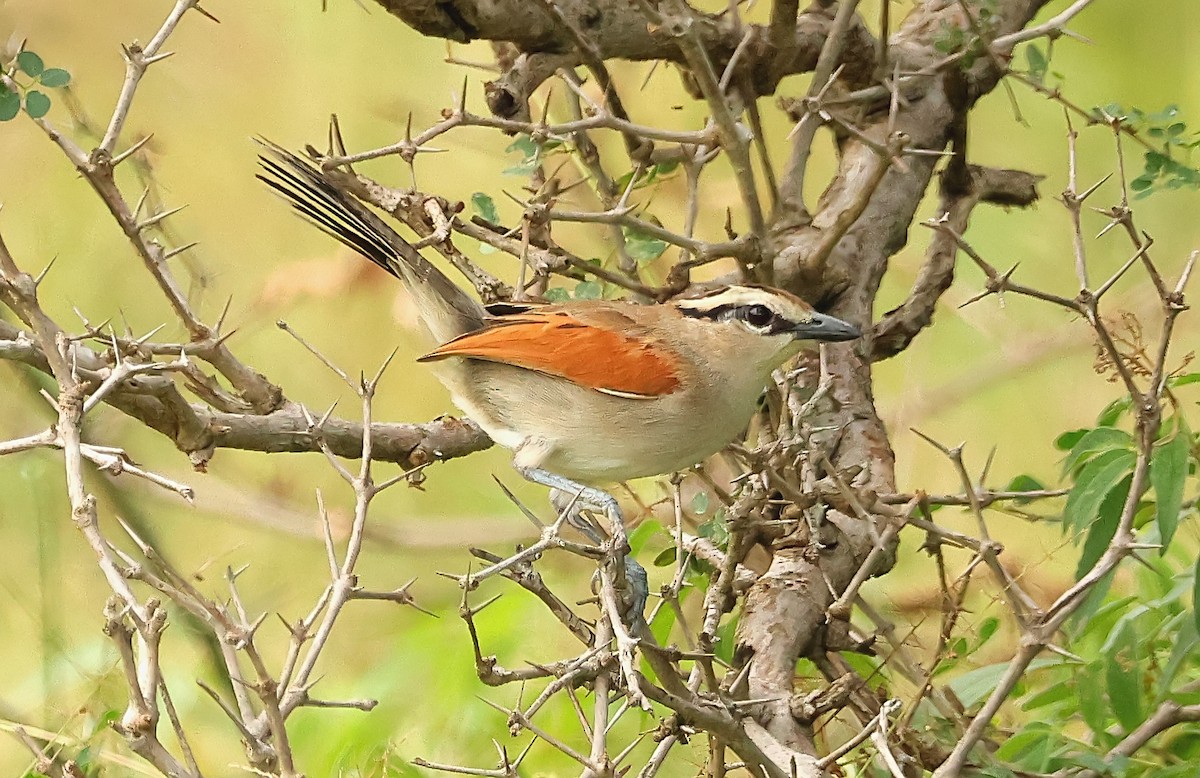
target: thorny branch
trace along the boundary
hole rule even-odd
[[[1058,37],[1090,0],[1081,0],[1043,24],[1026,28],[1041,0],[996,0],[986,29],[968,3],[929,4],[877,42],[852,3],[774,1],[768,26],[747,23],[736,3],[720,14],[702,14],[683,2],[428,3],[378,0],[389,11],[422,32],[456,40],[483,37],[515,46],[485,91],[491,116],[468,111],[466,89],[436,124],[379,148],[348,152],[335,120],[327,153],[308,150],[332,183],[389,214],[412,233],[411,247],[439,252],[488,303],[545,291],[552,275],[579,281],[595,278],[653,302],[687,291],[695,268],[731,258],[744,277],[771,281],[871,330],[858,347],[833,346],[778,379],[750,441],[724,463],[674,485],[673,576],[644,626],[631,632],[620,617],[618,586],[603,568],[592,598],[579,604],[551,589],[537,569],[544,555],[567,553],[595,560],[604,550],[561,536],[565,514],[540,527],[541,539],[506,556],[472,548],[488,567],[456,576],[478,676],[489,687],[543,683],[532,702],[496,703],[513,733],[531,732],[535,739],[513,759],[502,746],[494,770],[415,760],[421,766],[463,774],[513,776],[534,746],[558,750],[589,776],[621,775],[641,759],[639,776],[652,777],[689,738],[706,735],[710,776],[741,767],[754,776],[821,776],[839,760],[871,760],[894,776],[925,768],[939,778],[960,775],[1025,672],[1096,585],[1138,547],[1133,523],[1162,416],[1170,343],[1195,255],[1173,288],[1165,283],[1124,199],[1109,212],[1134,243],[1133,257],[1103,284],[1091,284],[1080,213],[1095,188],[1080,191],[1070,128],[1070,184],[1062,199],[1072,220],[1079,291],[1074,297],[1022,285],[991,265],[965,238],[971,213],[981,203],[1024,206],[1037,200],[1035,174],[970,165],[965,132],[967,112],[1003,78],[1013,45],[1042,36]],[[130,108],[146,69],[167,57],[165,42],[198,2],[178,0],[149,45],[125,47],[126,78],[102,139],[89,153],[44,118],[33,120],[96,190],[187,334],[185,343],[162,342],[89,324],[73,335],[45,314],[38,300],[38,279],[23,272],[0,240],[0,300],[22,323],[0,322],[0,359],[21,363],[54,378],[57,421],[51,428],[0,443],[0,456],[48,446],[63,451],[72,515],[112,591],[104,625],[119,657],[130,696],[117,726],[133,750],[165,775],[201,775],[162,673],[166,600],[187,610],[218,637],[230,688],[208,692],[244,743],[250,768],[262,774],[299,775],[286,722],[300,706],[372,709],[374,700],[324,700],[311,695],[334,626],[353,599],[416,605],[408,588],[362,589],[357,577],[373,497],[432,463],[491,445],[471,422],[446,419],[422,425],[374,423],[372,404],[382,374],[357,382],[300,340],[361,399],[361,423],[313,413],[232,353],[223,323],[203,323],[173,277],[167,260],[189,246],[167,250],[150,237],[175,211],[142,214],[145,197],[131,204],[117,186],[113,169],[139,152],[142,140],[117,153]],[[962,482],[961,495],[903,494],[896,488],[891,449],[871,396],[871,363],[900,354],[926,326],[955,275],[959,251],[985,273],[984,294],[1025,294],[1083,317],[1135,403],[1137,458],[1117,533],[1093,569],[1046,607],[1040,606],[1003,563],[988,512],[1011,501],[1061,497],[1064,490],[993,490],[966,469],[961,448],[939,445]],[[268,616],[254,613],[230,569],[225,597],[208,596],[128,526],[120,544],[100,532],[98,502],[83,486],[84,459],[113,474],[128,473],[190,498],[191,488],[135,464],[123,450],[83,441],[81,421],[107,404],[168,437],[200,470],[217,449],[321,452],[354,494],[354,516],[344,550],[335,547],[324,496],[318,493],[330,578],[308,614],[285,624],[288,648],[276,670],[256,639]],[[417,187],[415,160],[464,127],[527,135],[537,149],[532,184],[515,225],[464,217],[464,205]],[[991,570],[1022,638],[1016,655],[983,707],[969,716],[933,672],[947,656],[975,569]],[[859,593],[865,581],[891,567],[898,536],[909,526],[922,532],[940,567],[945,604],[937,648],[921,657]],[[578,655],[512,670],[487,653],[475,616],[495,599],[471,606],[470,593],[494,575],[535,596],[578,645]],[[675,62],[710,115],[700,128],[668,129],[630,115],[608,62],[615,58]],[[1101,313],[1100,301],[1124,273],[1141,264],[1162,300],[1164,322],[1147,376],[1133,370]],[[872,324],[875,295],[940,159],[941,202],[926,259],[905,302]],[[785,102],[795,127],[783,176],[772,169],[756,101],[791,73],[814,74],[803,98]],[[717,161],[730,166],[741,204],[720,242],[697,237],[705,172]],[[838,651],[885,655],[883,665],[920,690],[912,701],[890,701],[848,666]],[[614,239],[615,270],[558,243],[554,226],[567,223],[606,224]],[[822,128],[838,143],[840,168],[811,212],[803,199],[814,142]],[[651,212],[650,170],[684,168],[686,206],[677,226]],[[1198,717],[1191,706],[1163,706],[1113,748],[1109,760],[1134,753],[1163,730]],[[965,69],[965,50],[937,56],[925,31],[949,24],[979,39],[985,55]],[[412,188],[391,187],[354,170],[355,163],[395,155],[412,168]],[[919,747],[913,717],[922,700],[932,703],[957,740]],[[550,96],[539,121],[528,108],[540,84],[557,75],[565,89],[569,119],[550,122]],[[652,712],[654,742],[617,743],[616,726],[637,707]],[[512,286],[470,258],[475,241],[512,258],[519,283]],[[683,484],[722,502],[720,521],[701,522],[683,508]],[[932,520],[930,505],[965,505],[977,524],[974,537]],[[627,243],[631,236],[678,248],[678,261],[635,262]],[[559,698],[575,712],[579,733],[550,732],[538,715]],[[596,141],[605,132],[619,135],[631,170],[626,184]],[[810,659],[830,684],[811,692],[796,688],[799,659]],[[600,209],[564,208],[564,193],[590,188]],[[965,549],[970,559],[952,583],[942,545]],[[377,484],[375,461],[401,462],[402,475]],[[179,744],[175,754],[158,740],[163,710]],[[838,743],[824,733],[833,719],[857,732]],[[855,602],[878,632],[865,635],[851,617]],[[577,157],[575,168],[548,164],[555,153]],[[582,64],[601,90],[598,99],[575,67]],[[39,764],[52,762],[27,741]],[[1113,118],[1117,138],[1131,130]]]

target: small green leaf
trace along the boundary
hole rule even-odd
[[[1046,490],[1046,486],[1032,476],[1026,474],[1022,474],[1013,478],[1006,487],[1004,491],[1015,492],[1033,492]],[[1019,498],[1013,501],[1017,504],[1028,504],[1032,500],[1027,498]]]
[[[1055,440],[1053,445],[1058,449],[1064,451],[1069,451],[1086,435],[1089,430],[1085,428],[1071,430],[1060,434]]]
[[[999,628],[1000,624],[1000,620],[995,617],[989,617],[983,621],[979,628],[976,643],[976,649],[983,646],[987,642],[995,635]]]
[[[647,542],[664,529],[657,521],[649,520],[642,523],[628,533],[628,540],[632,554],[636,554],[643,550]]]
[[[1194,617],[1180,623],[1178,629],[1172,637],[1172,647],[1170,657],[1163,666],[1157,681],[1158,687],[1158,700],[1160,701],[1170,694],[1177,676],[1184,667],[1192,662],[1194,658],[1194,652],[1200,639]]]
[[[664,567],[672,565],[676,561],[677,555],[677,548],[673,545],[661,551],[653,560],[653,565],[657,567]]]
[[[599,282],[593,281],[583,281],[576,285],[573,296],[576,300],[594,300],[601,299],[603,292],[603,287]]]
[[[996,758],[1003,761],[1015,763],[1026,769],[1041,770],[1040,757],[1044,755],[1046,745],[1052,734],[1044,723],[1036,722],[1027,729],[1018,733],[1005,741],[996,752]]]
[[[511,153],[515,151],[520,153],[525,157],[529,157],[537,154],[537,147],[530,135],[526,134],[521,134],[506,148],[506,152]]]
[[[1193,618],[1198,630],[1200,630],[1200,557],[1198,557],[1196,568],[1194,572],[1193,591]]]
[[[1190,450],[1190,434],[1181,416],[1177,416],[1180,427],[1166,443],[1153,451],[1150,466],[1150,479],[1154,489],[1156,501],[1155,520],[1158,528],[1162,546],[1160,554],[1165,554],[1177,527],[1182,503]]]
[[[488,255],[498,253],[499,250],[490,244],[480,241],[479,244],[479,253],[482,255]]]
[[[6,90],[0,93],[0,122],[12,120],[20,111],[21,105],[21,100],[20,95]]]
[[[494,200],[488,194],[481,192],[474,192],[471,197],[471,202],[474,209],[479,216],[486,221],[493,224],[499,224],[499,219],[498,214]]]
[[[67,70],[59,68],[49,68],[41,73],[39,80],[42,85],[49,88],[58,88],[63,87],[70,83],[71,75]]]
[[[1049,63],[1039,46],[1031,44],[1025,48],[1026,56],[1029,66],[1030,76],[1039,83],[1043,81],[1047,71]]]
[[[1138,192],[1145,192],[1153,186],[1154,178],[1143,175],[1136,178],[1130,182],[1130,188]]]
[[[1098,509],[1096,519],[1087,529],[1087,534],[1076,570],[1076,578],[1080,579],[1090,571],[1108,548],[1117,530],[1132,478],[1127,475],[1110,491],[1105,496]],[[1082,525],[1078,530],[1083,531]]]
[[[18,66],[23,72],[32,77],[37,77],[44,71],[44,63],[40,56],[31,51],[23,51],[17,57],[17,62]]]
[[[1064,531],[1082,532],[1097,518],[1101,505],[1107,496],[1132,470],[1135,458],[1131,451],[1113,450],[1102,453],[1087,463],[1081,471],[1068,497],[1063,513]]]
[[[565,302],[570,299],[570,295],[568,291],[561,287],[551,287],[546,289],[542,296],[548,301],[558,303]]]
[[[1103,693],[1104,687],[1100,680],[1100,670],[1098,662],[1094,662],[1076,674],[1074,686],[1078,696],[1080,713],[1084,721],[1091,730],[1098,734],[1106,731],[1109,721]]]
[[[41,118],[47,114],[51,106],[51,101],[49,97],[43,93],[37,90],[29,90],[25,97],[25,109],[29,116],[36,119]]]
[[[724,516],[719,511],[716,517],[699,525],[697,529],[699,535],[703,538],[710,540],[719,547],[724,548],[728,542],[729,536],[728,528],[724,520]]]
[[[667,243],[637,230],[627,228],[624,232],[627,251],[631,257],[640,263],[645,263],[653,261],[662,255],[668,247]]]
[[[1152,151],[1148,151],[1144,156],[1146,174],[1152,174],[1156,173],[1163,168],[1164,164],[1170,159],[1160,152]]]
[[[1073,473],[1096,455],[1108,451],[1116,449],[1132,451],[1133,444],[1132,437],[1122,430],[1110,427],[1098,427],[1088,431],[1080,438],[1073,445],[1064,463],[1063,469],[1064,475]]]
[[[1022,704],[1021,709],[1026,712],[1067,700],[1074,701],[1076,697],[1075,690],[1067,683],[1056,683],[1049,686],[1042,691],[1035,694]]]
[[[709,505],[709,496],[707,492],[699,491],[693,497],[691,503],[691,512],[698,515],[703,515],[708,511]]]
[[[1128,733],[1139,727],[1143,720],[1142,706],[1140,693],[1141,681],[1141,672],[1138,660],[1138,639],[1133,629],[1132,621],[1125,621],[1114,644],[1112,653],[1108,656],[1105,670],[1106,684],[1112,712]]]
[[[1127,395],[1112,402],[1098,415],[1096,423],[1097,427],[1114,427],[1121,417],[1131,409],[1132,405],[1132,399]]]

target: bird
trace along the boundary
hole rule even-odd
[[[514,468],[526,479],[550,488],[606,515],[613,539],[624,538],[623,516],[616,500],[604,489],[614,483],[684,470],[723,449],[742,434],[760,402],[771,373],[808,344],[854,340],[862,334],[856,325],[819,311],[786,290],[748,284],[715,286],[654,305],[622,300],[592,299],[540,304],[521,300],[487,307],[442,272],[376,214],[334,184],[311,162],[273,143],[263,142],[260,178],[311,223],[402,282],[412,298],[422,324],[435,347],[416,361],[429,364],[449,391],[453,403],[500,445],[512,450]],[[629,618],[639,618],[645,603],[645,572],[635,561],[622,560],[633,589]],[[577,511],[571,523],[598,544],[606,539]]]

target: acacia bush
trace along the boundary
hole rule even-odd
[[[824,346],[778,374],[745,438],[704,466],[621,496],[632,519],[629,541],[657,587],[644,633],[615,620],[612,582],[586,583],[603,550],[576,542],[532,489],[497,490],[486,512],[528,513],[538,525],[519,544],[472,524],[444,578],[408,575],[423,563],[410,549],[400,570],[382,561],[415,538],[385,519],[406,485],[448,505],[490,478],[451,460],[476,460],[492,443],[467,419],[411,420],[428,384],[388,355],[392,347],[351,300],[365,264],[353,257],[285,268],[266,282],[256,304],[314,298],[334,313],[328,323],[266,325],[250,306],[214,305],[207,293],[256,289],[262,276],[241,255],[214,280],[181,221],[167,164],[236,169],[223,191],[254,189],[248,156],[213,147],[180,151],[133,120],[176,45],[228,34],[223,9],[176,0],[145,42],[123,45],[124,75],[102,121],[89,116],[90,60],[63,64],[36,40],[14,41],[0,57],[0,134],[27,132],[86,183],[124,243],[92,278],[61,269],[83,246],[0,241],[0,346],[7,414],[0,464],[24,460],[27,471],[0,471],[0,510],[23,515],[33,540],[7,544],[14,561],[37,571],[14,599],[38,603],[42,703],[0,701],[28,774],[203,776],[231,768],[272,775],[562,772],[726,775],[1192,775],[1197,754],[1196,391],[1186,287],[1198,255],[1184,237],[1159,244],[1141,228],[1159,201],[1196,195],[1195,133],[1178,105],[1155,111],[1076,98],[1059,63],[1091,1],[981,0],[914,3],[714,4],[558,0],[439,3],[379,0],[370,24],[415,47],[413,31],[456,44],[437,71],[467,78],[437,114],[392,116],[385,142],[362,141],[352,109],[309,131],[307,152],[328,182],[385,213],[416,249],[442,258],[487,302],[526,296],[555,300],[627,296],[650,305],[714,279],[776,284],[865,329],[860,342]],[[1009,305],[1010,342],[1044,340],[1027,317],[1047,316],[1069,353],[1050,396],[995,396],[984,407],[1001,424],[1047,418],[1025,451],[994,466],[987,423],[945,436],[888,427],[877,407],[878,375],[954,323],[948,306]],[[1033,97],[1064,117],[1038,130],[1059,142],[1057,240],[1003,226],[977,241],[970,221],[1011,220],[1049,192],[1018,149],[992,168],[973,149],[1006,129],[973,120],[990,93],[1017,113]],[[289,561],[259,535],[235,549],[217,533],[165,524],[157,500],[202,504],[223,489],[229,514],[313,538]],[[975,340],[947,339],[937,365],[983,396],[1013,369],[971,361]],[[83,646],[100,656],[89,693],[52,692],[55,657],[82,666]],[[896,475],[901,436],[940,457],[933,485]],[[286,108],[227,118],[278,141]],[[284,455],[305,459],[285,488],[259,480]],[[318,239],[292,225],[271,252],[294,259],[294,243]],[[291,486],[316,495],[316,510],[300,517]],[[44,184],[32,177],[4,183],[8,198]],[[324,112],[343,103],[340,92],[306,96]],[[58,542],[90,554],[88,565],[69,566]],[[402,646],[369,667],[359,663],[390,640]],[[455,614],[453,646],[430,618]],[[476,182],[473,146],[495,151]],[[424,92],[418,77],[379,89]],[[1086,429],[1075,406],[1104,408]],[[373,623],[380,601],[404,607]],[[277,11],[319,21],[316,7]],[[342,77],[345,92],[377,85]],[[267,79],[240,84],[257,99]],[[168,104],[195,105],[176,87]],[[1042,472],[1052,449],[1062,472]],[[1032,534],[1048,553],[1022,548]]]

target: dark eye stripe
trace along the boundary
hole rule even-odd
[[[682,314],[691,318],[706,319],[713,321],[721,321],[735,318],[744,321],[766,334],[776,334],[791,330],[794,324],[762,304],[736,305],[730,304],[703,310],[692,308],[683,307],[679,309]],[[764,324],[759,324],[749,321],[751,309],[765,308],[771,313],[771,319]]]

